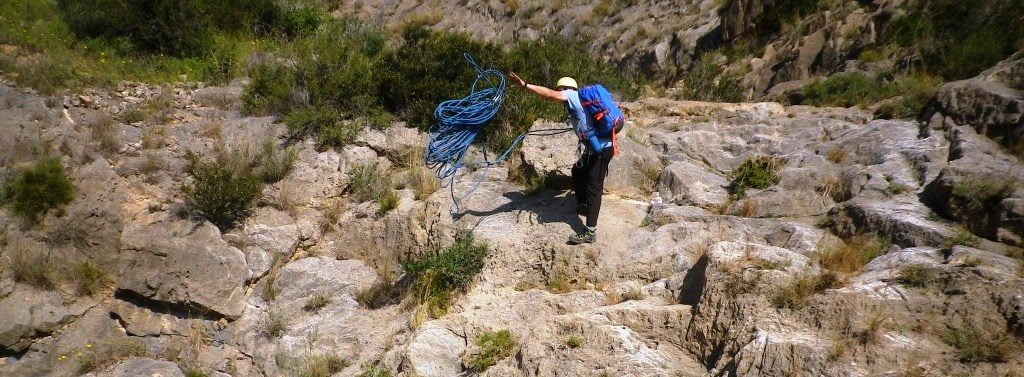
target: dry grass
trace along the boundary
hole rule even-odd
[[[839,278],[834,274],[830,272],[826,272],[818,275],[809,274],[797,276],[787,285],[782,287],[773,294],[769,299],[770,303],[776,308],[795,309],[800,309],[806,306],[808,298],[815,294],[824,292],[827,289],[836,288],[841,285]]]
[[[876,237],[860,235],[855,236],[843,243],[824,250],[819,250],[818,261],[822,267],[834,271],[847,274],[852,274],[858,272],[868,263],[876,257],[882,254],[889,248],[890,243],[881,241]]]
[[[644,193],[651,193],[657,190],[657,187],[663,167],[660,163],[656,164],[644,164],[640,162],[635,163],[637,169],[640,173],[640,179],[639,186]]]
[[[77,362],[77,374],[85,374],[122,361],[130,358],[147,356],[149,353],[145,345],[136,340],[128,338],[119,338],[106,341],[105,344],[99,345],[90,354],[79,354]]]
[[[159,126],[152,126],[144,130],[141,139],[141,147],[144,149],[156,149],[161,148],[167,145],[167,139],[166,128],[161,125]]]
[[[116,153],[121,146],[117,139],[118,130],[113,118],[108,114],[104,113],[98,115],[94,118],[86,125],[90,132],[91,137],[97,144],[100,150],[107,153]]]
[[[25,283],[40,289],[49,290],[55,289],[56,285],[56,271],[48,256],[44,254],[44,250],[36,244],[17,240],[16,239],[6,253],[10,267],[14,277],[15,281]]]
[[[845,153],[842,149],[836,148],[828,151],[825,156],[828,161],[834,163],[838,164],[842,162],[846,157]]]

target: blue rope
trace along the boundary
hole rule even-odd
[[[549,135],[564,132],[572,129],[543,130],[521,133],[509,147],[493,161],[489,160],[484,148],[484,161],[472,162],[464,161],[465,155],[484,125],[496,115],[504,98],[506,83],[505,77],[500,71],[493,69],[484,69],[468,53],[464,53],[464,58],[478,72],[467,97],[445,101],[438,105],[434,113],[437,123],[428,130],[428,143],[425,153],[425,162],[442,182],[442,187],[449,187],[453,201],[452,214],[459,212],[459,202],[476,190],[485,177],[486,169],[507,160],[513,150],[528,135]],[[457,172],[463,167],[483,168],[472,187],[460,197],[455,195],[455,180]]]

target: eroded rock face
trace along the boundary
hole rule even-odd
[[[198,223],[165,217],[126,225],[121,241],[124,255],[117,285],[118,291],[147,300],[154,300],[191,308],[198,311],[209,311],[212,316],[238,317],[244,308],[245,290],[244,284],[249,275],[244,254],[221,239],[219,230],[209,222]]]

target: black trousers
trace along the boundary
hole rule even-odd
[[[586,205],[586,227],[596,227],[601,206],[604,182],[608,172],[608,167],[613,155],[612,148],[606,148],[600,153],[594,153],[589,150],[583,154],[570,171],[577,204]]]

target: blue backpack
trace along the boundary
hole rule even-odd
[[[614,144],[614,135],[621,131],[625,120],[624,115],[612,98],[608,90],[600,84],[594,84],[583,87],[579,92],[580,101],[585,110],[594,120],[596,125],[596,133],[598,137],[605,138],[613,138]]]

